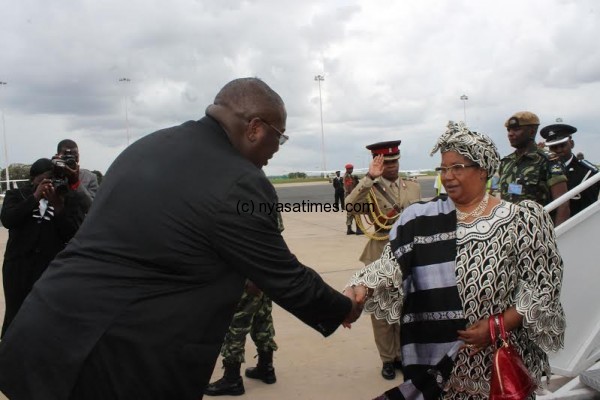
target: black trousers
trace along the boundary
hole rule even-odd
[[[337,190],[335,191],[334,200],[334,204],[338,204],[341,206],[340,210],[343,210],[345,206],[344,198],[345,196],[343,189],[341,190]]]

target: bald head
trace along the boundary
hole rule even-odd
[[[249,118],[253,116],[269,114],[275,110],[279,110],[285,107],[284,103],[280,96],[261,80],[257,78],[239,78],[226,84],[215,97],[214,105],[219,105],[231,109],[238,117]]]
[[[217,94],[213,103],[206,110],[207,115],[217,120],[224,129],[232,144],[245,157],[261,168],[268,163],[268,161],[279,148],[279,138],[285,130],[287,116],[284,103],[280,96],[265,83],[257,78],[240,78],[227,83]]]

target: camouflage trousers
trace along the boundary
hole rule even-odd
[[[275,351],[278,347],[274,340],[275,332],[272,317],[272,303],[270,299],[261,292],[259,295],[252,295],[244,292],[238,305],[221,349],[221,354],[224,358],[224,362],[231,363],[237,362],[241,363],[245,363],[245,346],[247,334],[249,333],[256,346],[258,351]]]

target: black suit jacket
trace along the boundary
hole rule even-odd
[[[598,169],[592,164],[586,160],[579,160],[573,156],[568,166],[565,167],[567,179],[568,190],[570,190],[581,184],[584,178],[588,179],[592,176],[598,173]],[[590,205],[597,201],[600,189],[600,184],[596,183],[570,200],[570,215],[573,216]]]
[[[211,376],[220,347],[247,278],[253,281],[281,306],[324,335],[329,335],[337,328],[351,308],[349,300],[326,284],[316,272],[302,265],[289,250],[277,228],[276,216],[259,212],[259,204],[277,202],[275,190],[262,172],[239,154],[231,145],[225,133],[214,119],[206,117],[199,121],[156,132],[138,141],[124,151],[109,168],[88,215],[76,236],[51,265],[24,304],[0,345],[0,389],[12,399],[142,399],[198,399]],[[238,213],[242,203],[252,205],[255,212]]]
[[[343,179],[342,177],[337,177],[337,176],[333,178],[333,186],[336,192],[344,192]]]

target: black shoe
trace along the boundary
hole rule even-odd
[[[267,384],[272,384],[276,382],[276,376],[273,367],[257,365],[257,367],[253,367],[247,368],[245,372],[245,376],[252,379],[257,379],[262,381]]]
[[[391,380],[395,379],[396,375],[394,364],[394,362],[384,362],[382,367],[381,374],[386,380]]]
[[[356,231],[356,235],[362,235],[364,234],[362,230],[361,229],[357,227]]]
[[[229,381],[224,377],[206,386],[204,390],[204,394],[210,396],[219,396],[224,395],[237,396],[245,394],[245,390],[241,376],[237,378],[233,381]]]
[[[400,360],[396,360],[393,362],[395,370],[401,370],[399,371],[403,372],[403,368],[402,361]]]
[[[346,234],[348,235],[355,234],[355,233],[351,228],[349,225],[347,228],[347,232]]]

